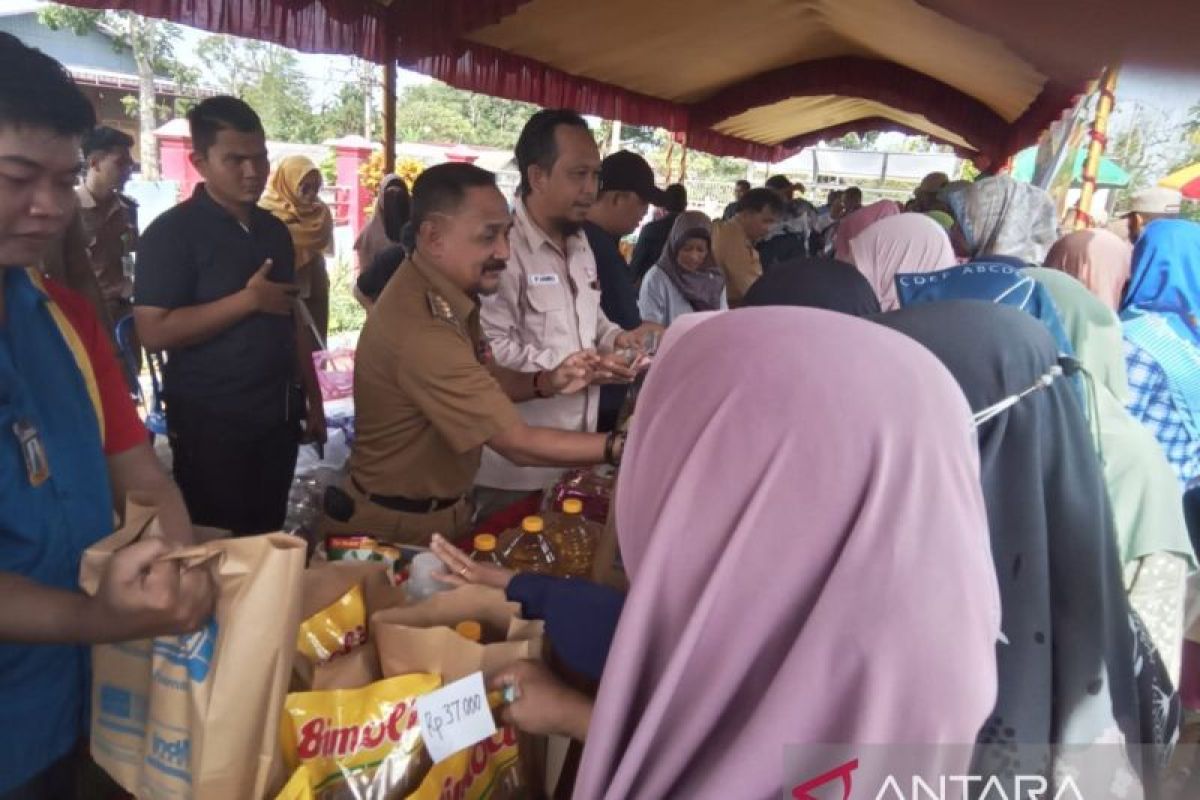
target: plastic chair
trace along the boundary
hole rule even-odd
[[[117,355],[123,369],[127,383],[135,400],[142,403],[141,389],[138,377],[138,368],[135,335],[134,319],[132,315],[127,315],[118,321],[115,326],[115,338],[118,349]]]
[[[118,356],[134,399],[146,412],[144,423],[153,442],[155,436],[165,436],[167,432],[166,416],[162,406],[159,374],[162,368],[161,353],[146,353],[145,364],[151,376],[152,394],[151,401],[147,403],[139,378],[138,356],[141,349],[136,340],[133,315],[127,315],[115,325],[115,336],[118,348]]]
[[[167,436],[167,420],[161,399],[162,395],[160,375],[163,368],[163,354],[159,352],[147,352],[145,363],[151,379],[152,393],[152,400],[145,422],[147,429],[154,435]]]

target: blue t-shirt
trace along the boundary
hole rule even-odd
[[[953,299],[970,299],[987,301],[1019,308],[1039,319],[1051,332],[1061,353],[1072,357],[1074,353],[1053,301],[1046,289],[1033,278],[1025,274],[1026,263],[1002,257],[982,257],[980,260],[930,273],[901,273],[894,278],[901,307]]]
[[[45,585],[68,590],[77,589],[82,551],[113,531],[112,498],[96,413],[77,363],[47,307],[47,297],[20,268],[0,268],[0,280],[4,281],[5,320],[0,326],[0,571],[18,574]],[[35,645],[0,643],[0,794],[21,785],[67,753],[86,733],[90,668],[87,647],[71,645]],[[32,486],[14,427],[19,423],[34,427],[43,446],[51,475],[38,487]]]

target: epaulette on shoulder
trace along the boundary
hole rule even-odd
[[[426,294],[427,300],[431,314],[434,318],[452,325],[457,328],[460,327],[458,319],[456,318],[448,301],[434,290],[430,289]]]

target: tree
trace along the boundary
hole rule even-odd
[[[1187,147],[1186,151],[1172,167],[1171,172],[1200,162],[1200,101],[1190,108],[1187,119],[1184,124],[1184,133]]]
[[[207,81],[226,93],[241,98],[254,108],[260,117],[268,137],[286,141],[311,143],[319,141],[323,132],[322,124],[313,110],[308,84],[294,52],[272,44],[223,36],[208,36],[197,47],[197,56],[204,66]]]
[[[374,138],[377,111],[376,96],[381,87],[378,66],[359,58],[351,58],[350,68],[343,76],[345,80],[334,97],[323,105],[318,114],[322,139],[337,138],[350,134],[359,134],[369,140]]]
[[[50,5],[38,11],[39,22],[54,30],[67,29],[81,36],[94,32],[100,32],[110,37],[116,50],[131,52],[137,67],[139,91],[136,109],[139,120],[141,169],[144,176],[152,181],[159,177],[157,145],[154,135],[160,114],[157,104],[155,75],[171,75],[181,86],[194,85],[196,76],[175,60],[174,48],[182,33],[176,25],[124,11],[95,11],[55,5]]]
[[[827,145],[834,148],[850,150],[872,150],[880,135],[880,131],[869,131],[861,135],[857,133],[853,132],[846,134],[839,138],[828,141]]]
[[[470,122],[456,109],[433,100],[421,99],[397,102],[396,123],[396,133],[398,141],[484,144],[479,137],[474,136]]]
[[[446,143],[461,143],[508,148],[513,148],[525,123],[537,110],[537,106],[454,89],[444,83],[431,83],[405,87],[397,96],[397,135],[400,140]]]
[[[1167,172],[1172,153],[1177,152],[1180,139],[1180,130],[1169,122],[1169,117],[1160,109],[1135,101],[1121,109],[1125,113],[1111,131],[1111,143],[1106,154],[1130,174],[1130,182],[1118,192],[1118,206],[1126,205],[1133,194],[1150,185]]]

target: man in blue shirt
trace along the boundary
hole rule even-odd
[[[212,613],[212,587],[206,571],[181,571],[177,563],[161,560],[176,545],[152,539],[130,546],[113,557],[96,595],[88,597],[77,589],[81,555],[86,548],[113,531],[113,508],[123,509],[130,492],[159,507],[162,527],[177,542],[191,541],[191,524],[178,491],[158,464],[131,401],[105,332],[85,299],[28,268],[64,230],[75,211],[81,136],[95,123],[93,109],[58,63],[7,34],[0,33],[0,594],[5,600],[0,606],[0,800],[58,800],[74,796],[76,752],[87,726],[88,644],[130,640],[196,629]]]

